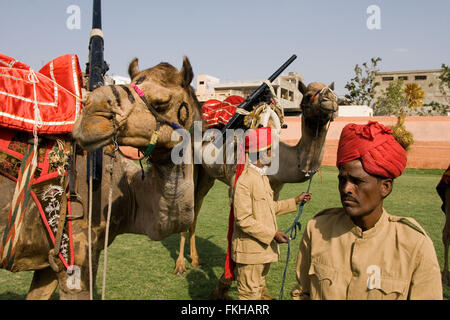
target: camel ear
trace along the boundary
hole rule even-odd
[[[188,87],[191,83],[194,77],[192,67],[188,58],[189,57],[184,56],[183,59],[183,65],[180,71],[180,73],[183,83],[182,82],[183,87]]]
[[[328,87],[332,90],[334,91],[335,87],[334,85],[334,83],[335,85],[334,80]]]
[[[306,92],[307,88],[303,82],[301,81],[299,81],[298,85],[298,89],[302,94],[303,96]]]
[[[129,75],[131,79],[132,79],[140,72],[138,64],[138,58],[134,58],[130,63],[128,70]]]

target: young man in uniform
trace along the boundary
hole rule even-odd
[[[337,157],[339,186],[342,208],[325,209],[309,221],[301,242],[297,262],[297,284],[291,292],[293,299],[443,299],[440,270],[433,243],[424,230],[414,219],[390,215],[383,207],[383,200],[391,193],[394,179],[401,175],[406,165],[406,152],[391,134],[393,130],[371,120],[367,125],[348,124],[342,131],[339,142]]]
[[[271,129],[267,127],[252,130],[245,138],[245,151],[248,157],[247,164],[239,177],[239,167],[237,171],[238,176],[233,199],[234,213],[234,229],[232,236],[231,256],[236,265],[238,297],[241,300],[248,300],[271,299],[266,289],[265,278],[269,271],[270,263],[278,261],[279,255],[278,243],[286,243],[290,238],[284,233],[277,230],[276,216],[297,210],[296,205],[304,200],[308,202],[311,198],[311,193],[302,193],[298,197],[280,201],[273,201],[273,191],[265,174],[265,168],[270,165],[271,149]]]

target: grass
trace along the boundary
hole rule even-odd
[[[197,230],[197,246],[203,265],[199,268],[190,267],[188,255],[186,257],[187,273],[181,276],[172,274],[179,249],[179,235],[173,235],[160,242],[154,242],[141,235],[126,234],[118,236],[108,251],[108,266],[106,299],[208,299],[222,273],[226,249],[227,219],[229,212],[227,188],[223,183],[217,182],[205,199],[199,218]],[[441,268],[443,264],[443,245],[441,240],[445,217],[440,208],[442,202],[434,189],[444,170],[423,170],[407,169],[405,173],[395,181],[393,193],[386,199],[384,206],[391,214],[414,217],[425,229],[433,241]],[[316,213],[325,208],[340,205],[337,188],[337,169],[333,167],[323,167],[322,171],[314,177],[311,187],[313,199],[305,208],[300,220],[303,226]],[[0,269],[0,299],[24,299],[32,277],[32,272],[11,273]],[[269,291],[274,297],[278,297],[286,258],[287,246],[282,244],[280,262],[272,264],[267,280]],[[290,299],[289,291],[295,283],[295,263],[298,245],[303,232],[303,228],[292,244],[291,258],[289,262],[284,293],[284,299]],[[306,190],[307,184],[286,184],[281,193],[280,199],[293,197]],[[284,231],[289,227],[296,214],[292,213],[278,218],[279,229]],[[103,256],[101,256],[95,298],[100,299],[101,289]],[[230,292],[231,298],[237,298],[236,285],[234,282]],[[450,299],[450,287],[444,287],[444,299]]]

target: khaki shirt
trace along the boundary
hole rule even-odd
[[[270,186],[267,176],[262,175],[253,168],[247,166],[242,173],[237,182],[233,199],[235,221],[234,230],[232,238],[232,258],[236,263],[247,264],[260,264],[278,261],[279,253],[278,244],[274,239],[277,229],[276,215],[280,215],[290,212],[295,211],[297,207],[294,198],[280,201],[273,201],[273,191]]]
[[[374,227],[364,232],[352,222],[345,212],[343,208],[335,208],[322,211],[309,221],[300,244],[296,270],[298,283],[291,292],[293,299],[439,299],[443,299],[440,269],[433,244],[420,225],[413,218],[406,218],[389,215],[384,209],[381,217]]]

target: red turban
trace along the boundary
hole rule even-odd
[[[390,178],[395,178],[401,175],[405,168],[407,160],[406,153],[404,149],[395,139],[391,134],[393,133],[392,129],[381,124],[375,121],[369,121],[367,125],[347,124],[342,130],[339,142],[337,154],[337,167],[343,164],[356,159],[360,159],[365,171],[372,175]]]
[[[250,131],[245,137],[245,151],[250,153],[255,152],[259,152],[267,149],[271,147],[272,139],[271,132],[271,128],[267,127],[263,127]]]

